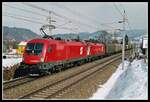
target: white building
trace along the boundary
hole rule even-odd
[[[142,48],[145,49],[145,53],[147,56],[148,58],[148,33],[147,33],[143,36],[142,43]]]

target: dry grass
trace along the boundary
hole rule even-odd
[[[3,73],[3,79],[4,81],[12,79],[14,75],[16,69],[19,65],[20,64],[16,64],[16,65],[9,67],[11,68],[6,67],[8,68],[4,68]]]

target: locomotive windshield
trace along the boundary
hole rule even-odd
[[[26,49],[26,53],[30,55],[37,55],[41,54],[43,47],[43,43],[28,43]]]

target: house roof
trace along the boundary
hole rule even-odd
[[[26,45],[27,43],[27,41],[22,41],[17,45]]]

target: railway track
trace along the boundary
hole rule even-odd
[[[97,71],[102,69],[105,66],[120,58],[121,58],[121,54],[115,54],[117,55],[110,56],[103,59],[98,60],[100,61],[95,61],[78,67],[81,67],[79,68],[71,68],[72,71],[69,72],[69,70],[64,71],[61,73],[55,74],[50,76],[46,76],[41,78],[38,78],[39,80],[32,81],[35,79],[28,79],[31,81],[25,81],[19,82],[20,84],[13,85],[6,88],[7,86],[4,85],[4,97],[7,99],[26,99],[47,98],[52,98],[67,89],[71,86],[91,75]],[[23,90],[21,92],[17,91],[19,90]],[[101,64],[98,68],[97,64],[98,65]],[[34,89],[30,89],[31,86]],[[62,74],[65,73],[67,74]],[[26,80],[28,80],[27,78]],[[23,84],[25,85],[22,85]]]
[[[97,89],[103,86],[103,84],[107,82],[107,81],[115,71],[117,69],[119,64],[121,63],[122,59],[117,59],[119,60],[114,61],[110,64],[105,66],[101,69],[97,71],[89,76],[85,78],[79,82],[73,85],[67,89],[63,91],[52,97],[54,99],[89,99],[93,94],[94,93],[95,93]],[[127,55],[126,57],[128,58]]]
[[[30,82],[38,78],[33,78],[28,76],[24,76],[24,77],[14,79],[3,83],[3,90],[5,90],[16,87],[17,86],[24,84],[28,82]],[[106,59],[107,61],[107,58]],[[105,60],[104,59],[104,61],[105,61]]]
[[[121,58],[121,56],[120,54],[117,58],[116,55],[114,58],[110,59],[106,62],[100,65],[93,68],[88,69],[83,71],[83,72],[78,73],[68,78],[66,78],[53,84],[49,85],[46,86],[39,90],[37,90],[27,95],[19,97],[21,98],[19,99],[41,99],[52,98],[56,96],[60,93],[61,93],[73,85],[79,82],[84,79],[93,74],[99,70],[102,70],[104,67],[113,62],[116,61],[116,60]]]
[[[28,76],[24,76],[24,77],[19,78],[9,81],[3,83],[3,90],[9,89],[15,87],[26,83],[32,81],[36,79],[37,78],[32,78]]]

